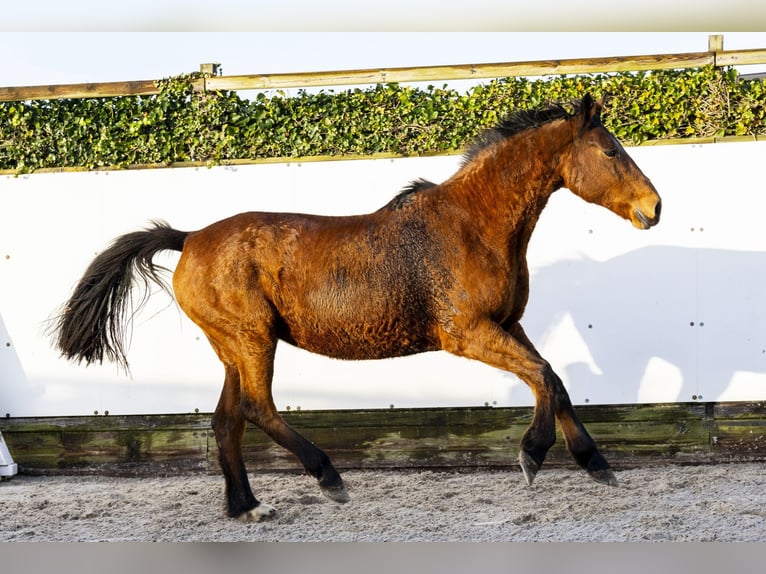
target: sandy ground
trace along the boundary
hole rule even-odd
[[[303,475],[266,473],[250,477],[257,497],[278,508],[278,515],[266,522],[244,524],[226,517],[223,510],[223,479],[215,475],[194,475],[164,478],[48,477],[17,476],[0,484],[0,541],[520,541],[592,542],[615,541],[766,541],[766,464],[745,463],[701,466],[667,466],[618,472],[619,488],[598,485],[576,470],[542,470],[531,488],[525,486],[520,471],[433,472],[429,471],[349,471],[343,474],[353,500],[342,506],[323,497],[313,479]]]

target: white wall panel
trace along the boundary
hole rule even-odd
[[[663,219],[657,228],[641,232],[602,208],[585,203],[564,189],[553,195],[529,247],[532,293],[523,326],[566,383],[575,404],[766,399],[766,235],[762,222],[766,208],[766,189],[760,164],[766,157],[766,143],[749,143],[644,147],[629,150],[663,196]],[[157,293],[133,324],[130,378],[111,365],[85,367],[69,364],[57,356],[44,329],[94,256],[114,238],[160,217],[180,229],[195,229],[240,211],[255,210],[348,214],[376,210],[412,179],[424,177],[440,182],[456,170],[460,157],[433,158],[52,174],[0,177],[0,416],[34,416],[211,411],[215,406],[224,373],[203,335],[164,293]],[[278,349],[274,388],[276,406],[302,409],[496,405],[509,406],[533,404],[531,392],[513,376],[479,364],[439,353],[374,362],[341,362],[311,355],[283,344]],[[178,256],[164,258],[171,268]]]

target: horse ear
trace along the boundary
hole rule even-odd
[[[594,100],[590,93],[586,93],[581,102],[582,123],[581,128],[583,132],[593,125],[594,120],[598,121],[604,101],[603,97],[597,101]]]
[[[594,104],[593,98],[590,93],[586,93],[581,101],[581,108],[585,116],[588,116]]]

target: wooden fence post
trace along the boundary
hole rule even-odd
[[[207,75],[214,76],[221,76],[221,63],[204,63],[200,65],[200,72]]]
[[[718,67],[718,53],[723,51],[724,41],[724,35],[709,35],[708,42],[708,51],[713,54],[713,63],[714,67]]]

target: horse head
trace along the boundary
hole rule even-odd
[[[601,205],[628,220],[638,229],[648,229],[659,222],[662,200],[651,182],[638,167],[619,142],[602,124],[600,116],[604,100],[595,101],[589,94],[583,98],[578,112],[572,118],[570,123],[573,134],[573,142],[569,153],[565,155],[562,170],[564,185],[573,192],[587,201]]]

